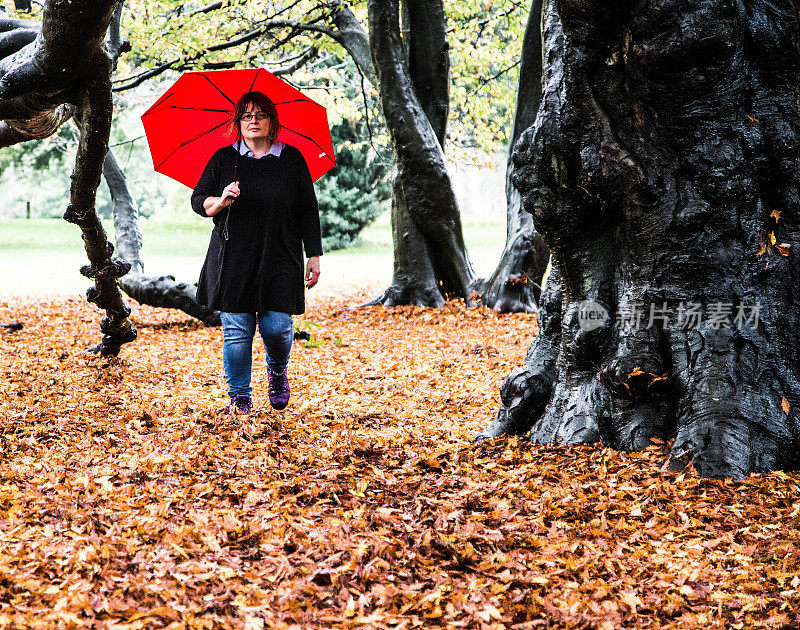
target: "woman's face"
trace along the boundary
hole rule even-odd
[[[240,128],[242,136],[245,140],[264,138],[268,137],[269,131],[269,119],[266,114],[262,111],[258,105],[251,103],[246,106],[245,111],[240,122]]]

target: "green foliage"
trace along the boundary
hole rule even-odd
[[[307,319],[293,321],[293,331],[295,335],[299,335],[302,340],[302,346],[306,348],[317,348],[326,344],[325,340],[320,340],[316,339],[314,331],[320,327],[320,325]],[[341,338],[339,338],[339,343],[336,345],[341,345]]]
[[[331,18],[338,3],[310,0],[276,3],[272,0],[225,0],[217,10],[193,13],[207,3],[181,0],[129,0],[124,29],[133,46],[133,51],[122,58],[117,75],[117,85],[162,62],[176,60],[175,69],[261,66],[273,71],[291,64],[303,51],[313,49],[315,57],[301,68],[284,77],[305,90],[314,90],[313,95],[332,115],[353,120],[364,115],[360,89],[360,76],[344,50],[323,31],[334,31]],[[445,0],[452,77],[450,118],[448,131],[449,145],[454,148],[479,148],[490,153],[507,143],[515,108],[519,58],[530,2],[524,0]],[[365,0],[351,0],[348,4],[366,31],[367,27]],[[241,37],[241,44],[227,48],[216,46]],[[376,95],[374,88],[366,84],[367,99],[374,102]],[[358,88],[358,98],[353,98],[352,87]],[[313,30],[304,30],[293,25],[310,26]],[[370,118],[379,118],[378,111],[369,113]],[[349,59],[337,66],[329,62]]]
[[[519,77],[519,64],[524,33],[531,1],[510,0],[445,0],[445,8],[448,18],[452,85],[451,90],[450,126],[447,133],[451,141],[462,147],[477,147],[485,151],[508,143],[513,122]]]
[[[321,325],[306,319],[302,319],[293,321],[293,331],[295,335],[299,335],[303,340],[301,345],[306,348],[318,348],[326,345],[327,341],[323,339],[316,339],[315,332]],[[338,347],[342,345],[343,337],[337,337],[330,340],[332,344]]]
[[[387,208],[387,200],[391,198],[391,187],[387,165],[376,158],[366,139],[367,133],[365,124],[341,120],[330,127],[336,154],[337,166],[315,183],[320,209],[320,217],[324,250],[329,251],[347,247],[355,241],[361,229],[373,220]]]
[[[42,141],[33,141],[11,146],[0,152],[0,206],[6,216],[25,216],[27,204],[30,204],[31,217],[60,217],[65,211],[69,196],[69,174],[72,167],[70,155],[73,161],[77,144],[77,133],[72,125],[68,124],[61,127],[57,134]],[[103,203],[99,200],[98,207]]]

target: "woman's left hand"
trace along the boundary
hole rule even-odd
[[[306,283],[306,288],[310,289],[317,284],[320,274],[320,265],[318,256],[315,256],[308,259],[307,264],[305,277]]]

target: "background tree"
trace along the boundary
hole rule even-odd
[[[541,34],[542,0],[532,0],[522,47],[515,117],[509,143],[506,174],[507,230],[505,247],[495,270],[482,286],[482,302],[501,312],[534,311],[539,303],[542,279],[550,258],[549,250],[542,236],[536,232],[531,214],[523,207],[521,196],[512,183],[515,167],[512,159],[514,147],[523,132],[535,122],[541,99],[542,87],[542,47]]]
[[[393,144],[397,165],[392,204],[392,221],[394,248],[394,271],[391,285],[375,302],[391,305],[406,304],[441,307],[446,295],[470,300],[477,280],[464,244],[457,201],[444,162],[443,147],[449,100],[449,69],[444,8],[440,2],[406,2],[406,39],[401,37],[399,26],[399,5],[397,1],[369,0],[370,44],[384,116]]]
[[[553,252],[553,269],[545,293],[539,335],[530,347],[524,366],[510,375],[501,389],[502,405],[494,422],[480,437],[529,432],[534,442],[603,442],[619,449],[642,449],[654,438],[674,438],[670,465],[680,467],[692,462],[703,476],[725,477],[800,466],[800,425],[796,411],[800,398],[798,333],[800,329],[797,204],[798,198],[800,114],[796,98],[800,29],[792,2],[731,4],[709,1],[641,3],[589,4],[575,0],[547,0],[544,23],[545,73],[543,101],[535,125],[524,133],[515,154],[516,184]],[[586,312],[600,313],[601,306],[610,316],[587,325]]]

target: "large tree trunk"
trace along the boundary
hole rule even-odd
[[[541,25],[543,4],[542,0],[532,0],[522,48],[516,113],[509,145],[506,179],[507,219],[507,240],[499,262],[494,272],[485,282],[482,288],[482,303],[501,312],[536,312],[540,296],[542,279],[549,261],[550,253],[542,236],[535,230],[531,214],[524,209],[521,196],[512,183],[515,167],[512,159],[514,146],[523,132],[535,122],[541,99],[542,87],[542,40]]]
[[[94,350],[105,355],[117,355],[122,344],[136,338],[136,331],[128,319],[129,312],[116,285],[116,279],[128,272],[128,263],[112,257],[114,250],[95,211],[95,197],[108,144],[112,113],[110,76],[111,61],[104,45],[104,38],[119,0],[48,0],[45,5],[41,27],[23,21],[0,20],[0,49],[5,55],[0,62],[0,147],[28,140],[50,136],[65,120],[74,115],[80,131],[80,138],[70,193],[70,203],[63,218],[80,226],[89,263],[80,271],[95,282],[86,297],[107,312],[101,323],[102,341]]]
[[[447,62],[422,64],[424,58],[447,59],[446,24],[442,2],[410,2],[408,8],[409,42],[407,59],[400,34],[398,0],[369,0],[370,45],[383,109],[397,158],[397,169],[392,208],[392,219],[395,248],[394,272],[391,286],[374,302],[388,305],[405,304],[440,306],[446,297],[470,298],[475,288],[476,278],[463,241],[459,210],[445,164],[441,145],[445,134],[449,72]]]
[[[503,385],[499,415],[482,436],[529,432],[534,442],[603,442],[617,449],[642,449],[654,438],[673,438],[671,466],[694,465],[703,476],[721,477],[800,467],[800,385],[798,223],[800,113],[796,96],[800,78],[800,32],[795,2],[722,3],[710,0],[670,0],[588,4],[579,0],[548,0],[544,30],[546,67],[544,100],[534,127],[525,132],[516,152],[516,183],[553,253],[552,287],[545,292],[540,335],[531,346],[524,367],[512,373]],[[701,322],[685,316],[699,311]]]

